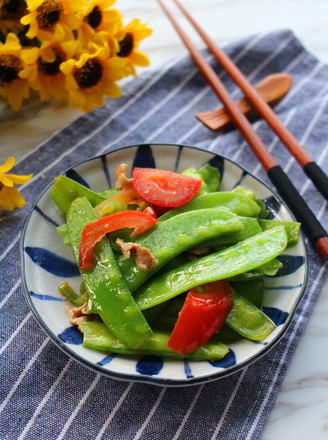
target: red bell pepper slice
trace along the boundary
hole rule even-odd
[[[202,181],[199,179],[169,171],[160,170],[155,168],[141,168],[135,167],[132,174],[134,186],[143,198],[148,202],[161,207],[178,207],[188,202],[196,195],[200,188]]]
[[[229,283],[225,280],[221,280],[191,289],[188,293],[183,306],[179,314],[177,321],[167,344],[169,348],[175,352],[182,354],[188,354],[194,351],[201,346],[212,336],[219,331],[230,311],[233,303],[233,296]],[[206,293],[199,293],[203,287]]]
[[[87,224],[83,231],[81,236],[79,258],[80,256],[80,264],[81,270],[91,269],[93,267],[93,263],[95,259],[93,252],[94,247],[106,234],[121,229],[128,228],[132,228],[135,230],[130,234],[133,236],[141,233],[147,230],[154,225],[157,221],[156,217],[140,211],[130,210],[132,211],[123,211],[117,212],[105,217],[96,220]]]

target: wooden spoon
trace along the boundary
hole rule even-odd
[[[292,76],[285,73],[276,73],[266,77],[256,84],[255,88],[262,98],[266,102],[272,107],[278,104],[288,92],[292,84]],[[219,108],[221,109],[198,113],[195,115],[202,123],[212,130],[219,130],[225,127],[231,122],[231,118],[224,108]],[[257,113],[245,97],[235,101],[240,110],[249,118],[257,114]]]

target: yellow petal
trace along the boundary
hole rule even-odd
[[[25,200],[24,199],[19,192],[16,187],[9,188],[4,186],[0,191],[0,207],[3,207],[7,210],[11,211],[16,207],[20,208],[25,204]]]
[[[129,55],[129,59],[133,64],[138,66],[143,67],[149,66],[150,62],[148,57],[144,52],[138,51],[134,51]]]
[[[11,180],[13,183],[18,184],[23,184],[29,181],[33,175],[34,174],[26,175],[19,175],[11,174],[7,174],[4,176],[1,177],[5,177]]]
[[[4,165],[0,166],[0,174],[6,173],[8,171],[14,166],[15,162],[15,158],[13,157],[9,157],[5,163]]]
[[[7,178],[5,174],[4,174],[0,176],[0,181],[4,186],[9,187],[13,187],[13,182],[9,179]]]

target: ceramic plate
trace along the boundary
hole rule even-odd
[[[67,280],[78,291],[81,280],[70,247],[65,247],[56,230],[56,226],[65,223],[65,218],[53,202],[50,193],[52,183],[39,197],[29,213],[24,226],[21,240],[22,276],[27,300],[37,320],[43,329],[60,349],[83,365],[112,378],[152,383],[172,386],[193,384],[219,379],[237,371],[257,360],[278,342],[290,324],[292,317],[305,289],[307,278],[307,258],[305,245],[302,235],[297,245],[288,248],[279,258],[284,264],[275,277],[265,277],[264,310],[276,324],[276,330],[262,343],[255,343],[244,339],[231,343],[229,354],[219,362],[176,360],[154,356],[144,356],[140,357],[113,355],[93,351],[82,346],[82,337],[79,331],[70,325],[66,305],[57,290],[58,285]],[[130,173],[134,166],[143,167],[153,167],[180,172],[192,166],[197,168],[207,162],[219,169],[222,176],[221,190],[231,190],[237,185],[241,185],[254,191],[265,203],[272,219],[285,220],[295,220],[279,197],[268,186],[228,159],[197,148],[178,145],[157,144],[131,146],[119,149],[81,163],[63,173],[96,191],[102,191],[115,184],[115,173],[119,164],[127,162]]]

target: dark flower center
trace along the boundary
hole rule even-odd
[[[0,184],[0,192],[4,186],[4,185],[1,181]]]
[[[102,65],[98,59],[94,58],[87,61],[81,68],[77,69],[74,74],[74,78],[81,89],[92,87],[98,84],[102,77],[103,71]]]
[[[44,62],[40,56],[37,61],[38,66],[38,70],[46,75],[53,76],[57,75],[60,71],[60,64],[66,60],[66,56],[65,55],[60,49],[57,48],[53,49],[55,54],[56,59],[52,62]]]
[[[132,52],[133,48],[133,35],[130,33],[126,33],[124,39],[119,42],[120,51],[116,54],[120,57],[125,57],[129,55]]]
[[[20,59],[14,55],[10,54],[2,54],[0,57],[0,86],[4,87],[9,84],[15,80],[19,78],[19,73],[22,69],[22,65]]]
[[[101,24],[102,18],[102,13],[98,6],[95,6],[91,12],[85,17],[85,21],[94,29],[95,29]]]
[[[40,28],[45,29],[50,29],[59,21],[62,16],[63,10],[62,6],[55,0],[45,0],[37,9],[36,19]]]
[[[5,0],[1,8],[1,18],[4,19],[19,19],[26,11],[26,4],[24,0]]]

